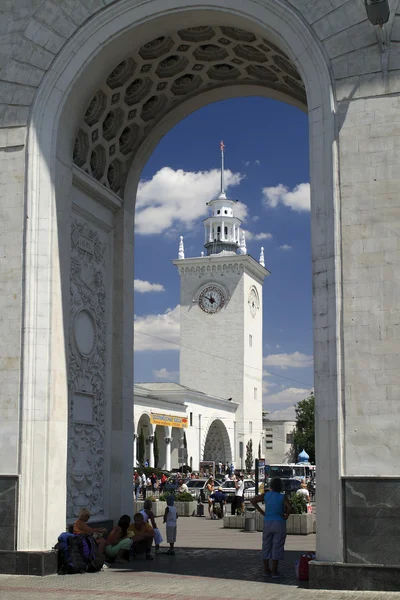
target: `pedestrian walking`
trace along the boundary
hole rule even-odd
[[[264,564],[264,574],[266,577],[279,578],[278,566],[279,562],[284,559],[284,547],[286,536],[286,522],[291,512],[292,508],[289,500],[282,494],[283,486],[281,478],[273,478],[270,485],[270,490],[263,495],[258,495],[250,500],[251,504],[264,516],[263,541],[262,549]],[[258,505],[264,501],[265,511]],[[270,560],[272,560],[272,570],[270,564]]]
[[[174,545],[175,545],[177,534],[177,522],[178,516],[176,507],[174,505],[174,497],[171,495],[167,497],[167,506],[165,510],[163,521],[166,525],[167,542],[170,546],[170,549],[166,553],[170,555],[175,555]]]
[[[211,495],[214,491],[214,479],[211,475],[208,480],[206,485],[206,489],[208,493],[208,499],[207,497],[208,505],[208,511],[210,519],[214,518],[213,517],[212,511],[213,505],[211,497]]]
[[[151,475],[150,479],[151,481],[151,485],[153,496],[155,493],[157,484],[158,478],[157,480],[157,475],[153,472]]]

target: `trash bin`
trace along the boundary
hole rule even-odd
[[[256,530],[255,517],[255,508],[253,507],[248,507],[247,509],[246,507],[245,518],[245,531],[248,532],[255,532]]]

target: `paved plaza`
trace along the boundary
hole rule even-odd
[[[159,555],[152,561],[138,560],[123,568],[112,568],[96,574],[61,576],[52,576],[44,578],[28,576],[0,576],[0,600],[72,600],[84,598],[88,600],[98,599],[177,600],[203,600],[211,598],[228,598],[246,600],[293,600],[310,600],[322,598],[328,600],[400,600],[400,593],[354,592],[339,592],[308,590],[307,584],[299,584],[294,575],[294,562],[302,552],[315,549],[315,535],[305,536],[289,536],[286,545],[286,557],[281,570],[283,577],[280,581],[263,580],[260,548],[261,542],[261,533],[246,533],[235,530],[224,530],[221,522],[210,521],[203,518],[181,518],[178,523],[179,527],[176,556]],[[163,525],[160,530],[164,534]]]

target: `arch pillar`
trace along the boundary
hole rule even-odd
[[[172,433],[172,429],[171,425],[166,427],[167,434],[165,438],[164,437],[166,448],[166,467],[165,467],[167,471],[171,471],[171,451]]]

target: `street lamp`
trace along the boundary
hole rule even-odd
[[[388,22],[390,13],[389,5],[388,0],[364,0],[368,18],[374,26],[379,25],[381,26]]]

